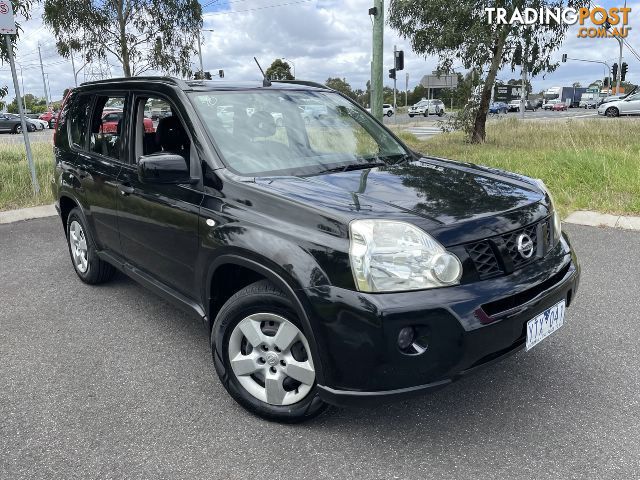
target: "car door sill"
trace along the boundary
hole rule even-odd
[[[206,323],[207,319],[203,307],[192,300],[131,264],[108,252],[102,251],[96,252],[100,258],[117,268],[131,278],[163,298],[168,300],[175,305],[187,311],[195,314]]]

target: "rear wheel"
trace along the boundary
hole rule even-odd
[[[230,395],[247,410],[266,419],[290,423],[300,422],[314,417],[324,411],[327,406],[319,397],[316,380],[315,365],[307,338],[288,298],[265,279],[250,285],[233,295],[223,306],[217,316],[211,334],[212,355],[219,378]]]
[[[22,132],[22,127],[20,124],[16,124],[13,129],[13,133],[17,134]]]
[[[608,117],[618,117],[619,115],[619,110],[615,107],[610,107],[605,111],[605,115]]]
[[[391,117],[393,115],[393,111],[389,110],[387,113],[387,117]]]
[[[88,232],[82,215],[79,208],[75,208],[68,214],[67,225],[67,236],[69,252],[71,257],[73,266],[77,274],[83,282],[90,284],[97,284],[105,282],[111,279],[115,272],[115,268],[98,257],[95,247],[95,245]]]

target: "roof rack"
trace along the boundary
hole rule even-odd
[[[183,90],[189,88],[184,80],[178,78],[166,76],[135,76],[133,77],[121,77],[85,82],[81,83],[81,86],[120,83],[124,81],[129,82],[156,82],[160,81],[174,84]]]
[[[297,84],[331,90],[331,88],[325,85],[316,82],[304,80],[272,80],[273,83],[284,83]]]

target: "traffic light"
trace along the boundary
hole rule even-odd
[[[628,64],[625,62],[623,62],[621,66],[621,81],[625,81],[625,79],[628,69]]]
[[[400,71],[404,69],[404,52],[402,51],[396,51],[395,54],[395,69],[396,71]]]
[[[612,67],[612,72],[614,81],[616,78],[617,80],[618,68],[618,64],[616,63],[614,63]]]
[[[609,77],[605,77],[603,82],[603,86],[606,88],[609,88],[610,84],[610,80]]]
[[[204,79],[209,80],[213,79],[212,78],[212,76],[210,72],[209,71],[205,71],[204,74]]]
[[[567,54],[563,54],[562,57],[562,62],[565,63],[566,63],[567,59]]]
[[[389,78],[396,80],[396,69],[394,68],[390,69],[389,70]]]
[[[224,78],[224,70],[220,69],[218,73],[220,78]]]

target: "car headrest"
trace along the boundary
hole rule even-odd
[[[173,115],[159,119],[156,131],[156,143],[165,151],[180,152],[185,151],[189,144],[189,139],[178,117]]]
[[[272,115],[266,111],[256,111],[250,118],[250,124],[252,132],[252,137],[272,137],[276,132],[276,123]]]

